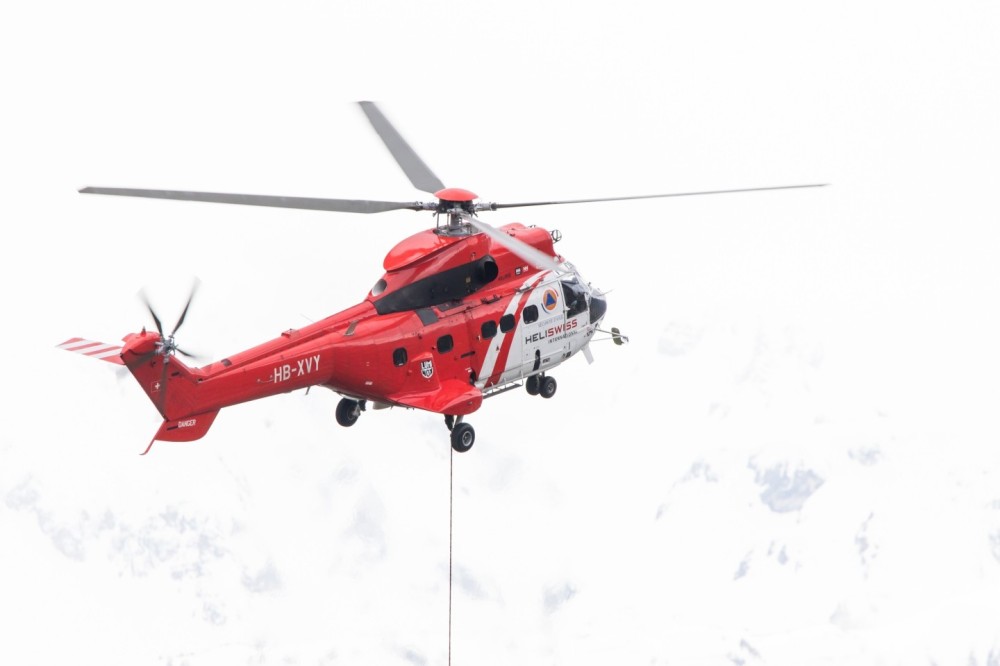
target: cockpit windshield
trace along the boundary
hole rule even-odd
[[[562,285],[567,311],[566,315],[571,317],[588,310],[588,290],[575,276],[562,280]]]

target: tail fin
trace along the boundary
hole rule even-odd
[[[196,404],[194,393],[196,382],[189,368],[176,356],[163,354],[161,347],[159,334],[144,331],[138,334],[129,334],[124,338],[125,346],[120,358],[165,420],[175,419],[201,411]]]
[[[206,409],[197,403],[196,388],[198,379],[189,367],[175,356],[165,356],[158,352],[159,334],[144,331],[138,334],[130,334],[124,338],[124,344],[108,344],[77,337],[71,338],[60,344],[58,348],[127,367],[164,419],[143,455],[148,452],[154,441],[184,442],[197,440],[205,435],[218,414],[219,409]]]
[[[197,391],[201,371],[187,367],[177,356],[164,353],[159,334],[143,331],[137,334],[130,334],[125,337],[121,359],[164,419],[144,455],[156,440],[178,442],[193,441],[204,437],[220,410],[199,402]]]

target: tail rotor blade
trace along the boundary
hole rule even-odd
[[[155,357],[160,354],[159,349],[155,349],[149,352],[132,362],[127,364],[129,368],[141,366]]]
[[[180,316],[170,335],[171,337],[176,333],[183,323],[186,317],[189,308],[200,283],[200,281],[196,279],[192,286],[188,299]]]
[[[153,350],[128,363],[129,367],[133,367],[145,364],[158,356],[162,357],[163,369],[163,377],[160,383],[165,389],[167,377],[167,366],[173,354],[179,353],[188,358],[197,361],[202,360],[202,356],[179,348],[173,338],[184,323],[200,284],[200,280],[196,278],[193,283],[187,300],[181,313],[172,331],[168,334],[164,333],[161,320],[156,314],[144,290],[139,291],[139,296],[154,320],[160,339]]]
[[[166,419],[165,407],[168,375],[168,370],[169,356],[164,356],[161,361],[162,369],[158,390],[158,397],[156,402],[156,406],[161,415]]]
[[[161,337],[163,337],[163,329],[160,321],[146,295],[144,290],[139,291],[139,297],[146,307],[153,319],[157,330]]]
[[[175,345],[173,350],[187,358],[197,362],[201,362],[205,357],[204,355],[187,351],[176,346]]]

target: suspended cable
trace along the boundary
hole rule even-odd
[[[452,603],[453,595],[452,591],[453,533],[453,510],[454,450],[449,446],[450,456],[450,469],[449,508],[449,588],[448,615],[448,666],[451,666],[452,632]]]

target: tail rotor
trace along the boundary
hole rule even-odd
[[[176,353],[195,360],[197,356],[182,349],[176,344],[175,335],[183,324],[195,295],[200,285],[200,281],[196,279],[192,285],[188,298],[178,320],[169,334],[165,334],[161,321],[144,291],[139,291],[139,297],[151,315],[161,339],[152,355],[163,355],[165,364],[169,362],[169,357]]]
[[[188,312],[200,284],[199,280],[195,279],[184,307],[176,323],[169,333],[165,333],[161,319],[156,312],[144,290],[140,291],[138,295],[148,311],[154,322],[159,338],[154,348],[129,365],[133,367],[141,366],[158,356],[162,357],[160,377],[159,382],[154,386],[157,396],[154,403],[160,413],[166,418],[165,410],[169,364],[173,355],[178,354],[196,361],[198,356],[179,347],[175,339],[176,334],[184,323]]]

